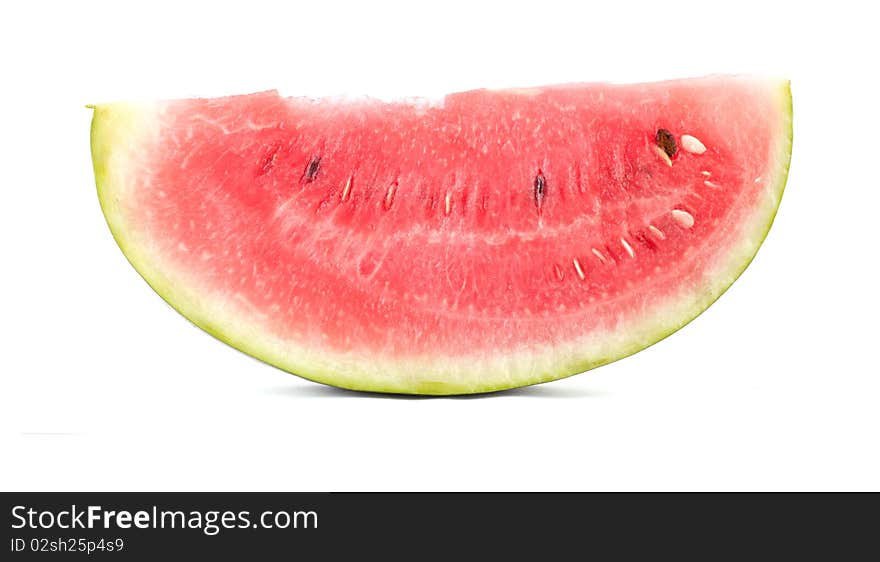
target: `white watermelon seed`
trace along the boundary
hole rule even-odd
[[[665,234],[658,228],[652,225],[648,225],[647,229],[657,236],[660,240],[665,240]]]
[[[665,161],[667,165],[671,167],[673,165],[671,159],[668,155],[664,150],[664,149],[659,146],[655,145],[654,148],[655,153],[659,156]]]
[[[706,180],[702,183],[708,187],[715,189],[719,188],[719,186],[708,180]]]
[[[623,238],[620,239],[621,244],[626,251],[630,256],[630,257],[634,257],[634,251],[630,244]]]
[[[344,187],[343,191],[341,195],[341,201],[346,201],[350,192],[351,187],[352,183],[352,178],[350,175]]]
[[[688,212],[683,210],[677,209],[673,209],[671,212],[673,219],[681,226],[685,228],[691,228],[694,224],[694,217]]]
[[[592,253],[603,263],[607,263],[606,257],[597,249],[596,248],[592,248]]]
[[[754,183],[759,183],[762,179],[762,177],[760,176],[756,178],[755,177]]]
[[[711,176],[711,172],[707,171],[703,170],[705,171],[701,171],[701,174],[707,177]]]
[[[577,258],[573,258],[573,264],[578,276],[581,280],[585,280],[585,275]]]
[[[681,138],[681,144],[682,148],[688,152],[696,154],[702,154],[706,151],[706,147],[700,140],[693,136],[685,134]]]
[[[451,211],[451,193],[447,191],[445,198],[445,215],[449,215]]]
[[[384,202],[384,206],[386,210],[390,208],[393,202],[394,196],[398,185],[398,181],[393,181],[389,186]]]

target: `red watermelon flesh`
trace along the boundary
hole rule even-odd
[[[636,85],[578,84],[514,90],[479,90],[449,95],[439,102],[284,98],[273,92],[222,98],[96,105],[92,129],[92,150],[100,201],[112,231],[128,259],[161,296],[196,324],[239,349],[306,378],[353,389],[434,394],[481,392],[558,379],[617,359],[652,344],[688,322],[714,301],[746,267],[769,229],[785,183],[791,146],[791,109],[788,82],[751,77],[712,77]]]

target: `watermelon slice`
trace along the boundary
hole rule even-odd
[[[221,98],[96,105],[90,138],[99,197],[111,231],[132,265],[167,302],[202,329],[252,356],[308,379],[351,389],[400,393],[445,394],[485,392],[560,379],[627,356],[678,330],[714,302],[748,265],[771,226],[786,180],[791,148],[791,105],[788,81],[751,77],[712,77],[635,85],[583,84],[456,93],[435,102],[284,98],[273,92]]]

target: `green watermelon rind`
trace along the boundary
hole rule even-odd
[[[670,302],[647,317],[596,337],[539,350],[508,353],[489,358],[443,353],[406,359],[392,359],[370,356],[345,355],[313,347],[307,348],[290,341],[280,341],[241,314],[227,313],[228,298],[208,294],[197,282],[161,262],[161,256],[150,252],[150,242],[138,239],[137,231],[126,224],[123,209],[130,175],[136,174],[140,154],[153,141],[159,109],[155,104],[96,104],[91,129],[91,147],[99,202],[115,241],[136,271],[175,310],[209,334],[248,355],[309,380],[347,389],[386,393],[441,395],[484,393],[557,380],[627,357],[673,334],[702,313],[724,293],[750,264],[772,226],[787,180],[792,146],[792,105],[789,81],[778,81],[775,86],[779,105],[775,171],[767,181],[763,199],[741,230],[740,240],[726,255],[726,259],[705,276],[705,285]]]

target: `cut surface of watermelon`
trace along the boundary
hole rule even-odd
[[[305,378],[345,388],[383,392],[441,394],[485,392],[559,379],[619,359],[664,338],[705,310],[746,268],[769,230],[785,185],[791,148],[791,99],[787,81],[750,77],[711,77],[644,84],[577,84],[513,90],[479,90],[449,95],[439,102],[284,98],[273,92],[221,98],[96,105],[90,139],[99,198],[112,233],[132,265],[167,302],[201,328],[242,351]]]

